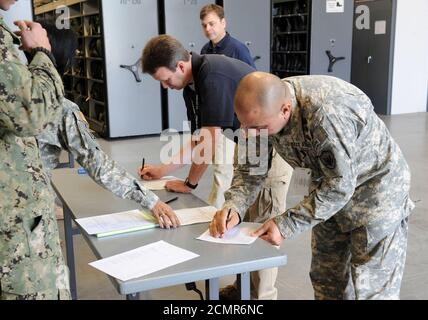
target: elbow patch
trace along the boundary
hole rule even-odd
[[[323,150],[320,156],[320,160],[325,167],[329,169],[334,170],[336,167],[336,160],[334,155],[333,152],[329,150],[325,150],[324,152]]]

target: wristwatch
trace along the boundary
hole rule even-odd
[[[198,184],[194,185],[193,185],[189,182],[189,178],[186,178],[185,182],[184,183],[186,186],[193,190],[195,190],[198,186]]]
[[[56,67],[57,67],[56,60],[54,56],[50,51],[43,47],[37,47],[30,50],[31,54],[32,55],[34,59],[34,55],[35,56],[37,52],[42,52],[46,54],[50,59],[54,65]]]

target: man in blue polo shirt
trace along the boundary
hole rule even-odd
[[[266,180],[256,200],[245,214],[245,221],[263,223],[285,211],[286,207],[286,198],[293,169],[273,150],[272,163]],[[210,4],[203,7],[200,12],[201,26],[206,37],[210,40],[201,50],[201,54],[220,54],[240,60],[255,68],[254,61],[247,46],[238,40],[230,36],[226,29],[227,24],[223,7],[214,4]],[[230,188],[233,176],[233,162],[235,143],[223,136],[216,146],[215,154],[220,159],[225,159],[226,161],[213,164],[214,177],[211,192],[208,199],[209,203],[213,204],[217,207],[223,206],[225,200],[224,193]],[[277,267],[251,273],[251,299],[266,300],[277,300],[277,289],[275,285],[278,271]],[[240,293],[235,283],[220,290],[220,299],[233,300],[240,297]]]
[[[256,68],[248,47],[238,40],[230,36],[226,29],[226,21],[223,7],[214,4],[210,4],[203,7],[200,12],[201,25],[205,36],[210,40],[201,50],[201,54],[217,54],[241,60],[255,69]],[[229,139],[227,139],[223,136],[220,136],[215,151],[217,159],[227,159],[226,161],[214,162],[213,167],[214,177],[211,191],[208,198],[208,202],[214,206],[221,208],[225,200],[223,195],[230,187],[233,176],[233,160],[235,148],[235,143]]]
[[[220,54],[243,61],[244,62],[256,69],[253,59],[247,46],[238,40],[232,37],[226,30],[226,21],[223,7],[214,4],[210,4],[202,7],[200,14],[200,18],[203,31],[206,37],[210,40],[201,50],[201,54]]]
[[[204,149],[202,158],[211,160],[215,154],[216,146],[223,137],[222,130],[230,129],[235,132],[240,128],[240,124],[234,112],[233,108],[235,92],[240,80],[248,74],[256,70],[242,61],[219,55],[200,55],[194,52],[190,53],[185,49],[179,41],[167,35],[161,35],[150,40],[145,47],[143,52],[142,63],[143,72],[149,74],[156,80],[160,81],[163,87],[176,90],[183,90],[188,119],[191,123],[191,131],[193,135],[199,129],[201,137],[210,136],[210,146]],[[180,168],[184,167],[186,162],[175,159],[192,159],[192,165],[187,178],[184,182],[180,180],[167,182],[166,188],[170,191],[184,193],[189,193],[196,188],[200,179],[210,163],[197,161],[192,156],[192,151],[197,145],[196,141],[192,141],[191,145],[183,147],[178,154],[174,156],[170,164],[166,164],[159,166],[146,165],[140,172],[141,177],[148,180],[161,178]]]

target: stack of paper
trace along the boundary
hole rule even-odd
[[[151,213],[138,210],[134,210],[124,212],[105,215],[86,218],[75,220],[89,235],[95,235],[99,238],[114,235],[148,229],[158,227],[159,225]],[[199,208],[185,209],[174,211],[180,221],[182,226],[210,222],[213,218],[217,210],[215,207],[203,207]]]
[[[200,256],[194,253],[172,245],[164,241],[160,241],[136,249],[104,259],[90,263],[91,266],[113,277],[122,281],[126,281],[137,278],[142,277],[146,275],[169,267],[195,258]]]
[[[144,187],[150,190],[155,191],[165,190],[165,186],[168,181],[178,180],[182,180],[172,176],[166,176],[158,180],[143,181],[142,184]]]
[[[158,225],[156,219],[151,214],[151,213],[138,210],[129,211],[86,218],[78,219],[75,221],[90,235],[95,235],[98,237],[104,237],[124,233],[154,228]]]
[[[187,209],[176,210],[175,212],[180,221],[182,226],[203,223],[211,222],[212,221],[217,210],[216,208],[211,206],[206,206],[208,207],[203,207]]]

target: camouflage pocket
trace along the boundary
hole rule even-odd
[[[54,255],[57,254],[60,249],[59,242],[59,238],[56,220],[48,214],[48,216],[44,215],[33,219],[33,224],[28,236],[28,240],[29,254],[30,258],[45,259]]]
[[[15,228],[10,230],[14,236],[10,238],[7,244],[4,260],[1,277],[1,287],[3,292],[11,294],[22,295],[29,295],[50,290],[57,290],[58,266],[62,261],[62,255],[60,249],[57,226],[52,214],[47,213],[35,218],[26,219]]]
[[[46,259],[40,259],[22,258],[9,268],[6,273],[3,274],[0,281],[2,294],[10,294],[22,296],[33,295],[48,291],[58,291],[57,280],[57,257],[53,256]]]

